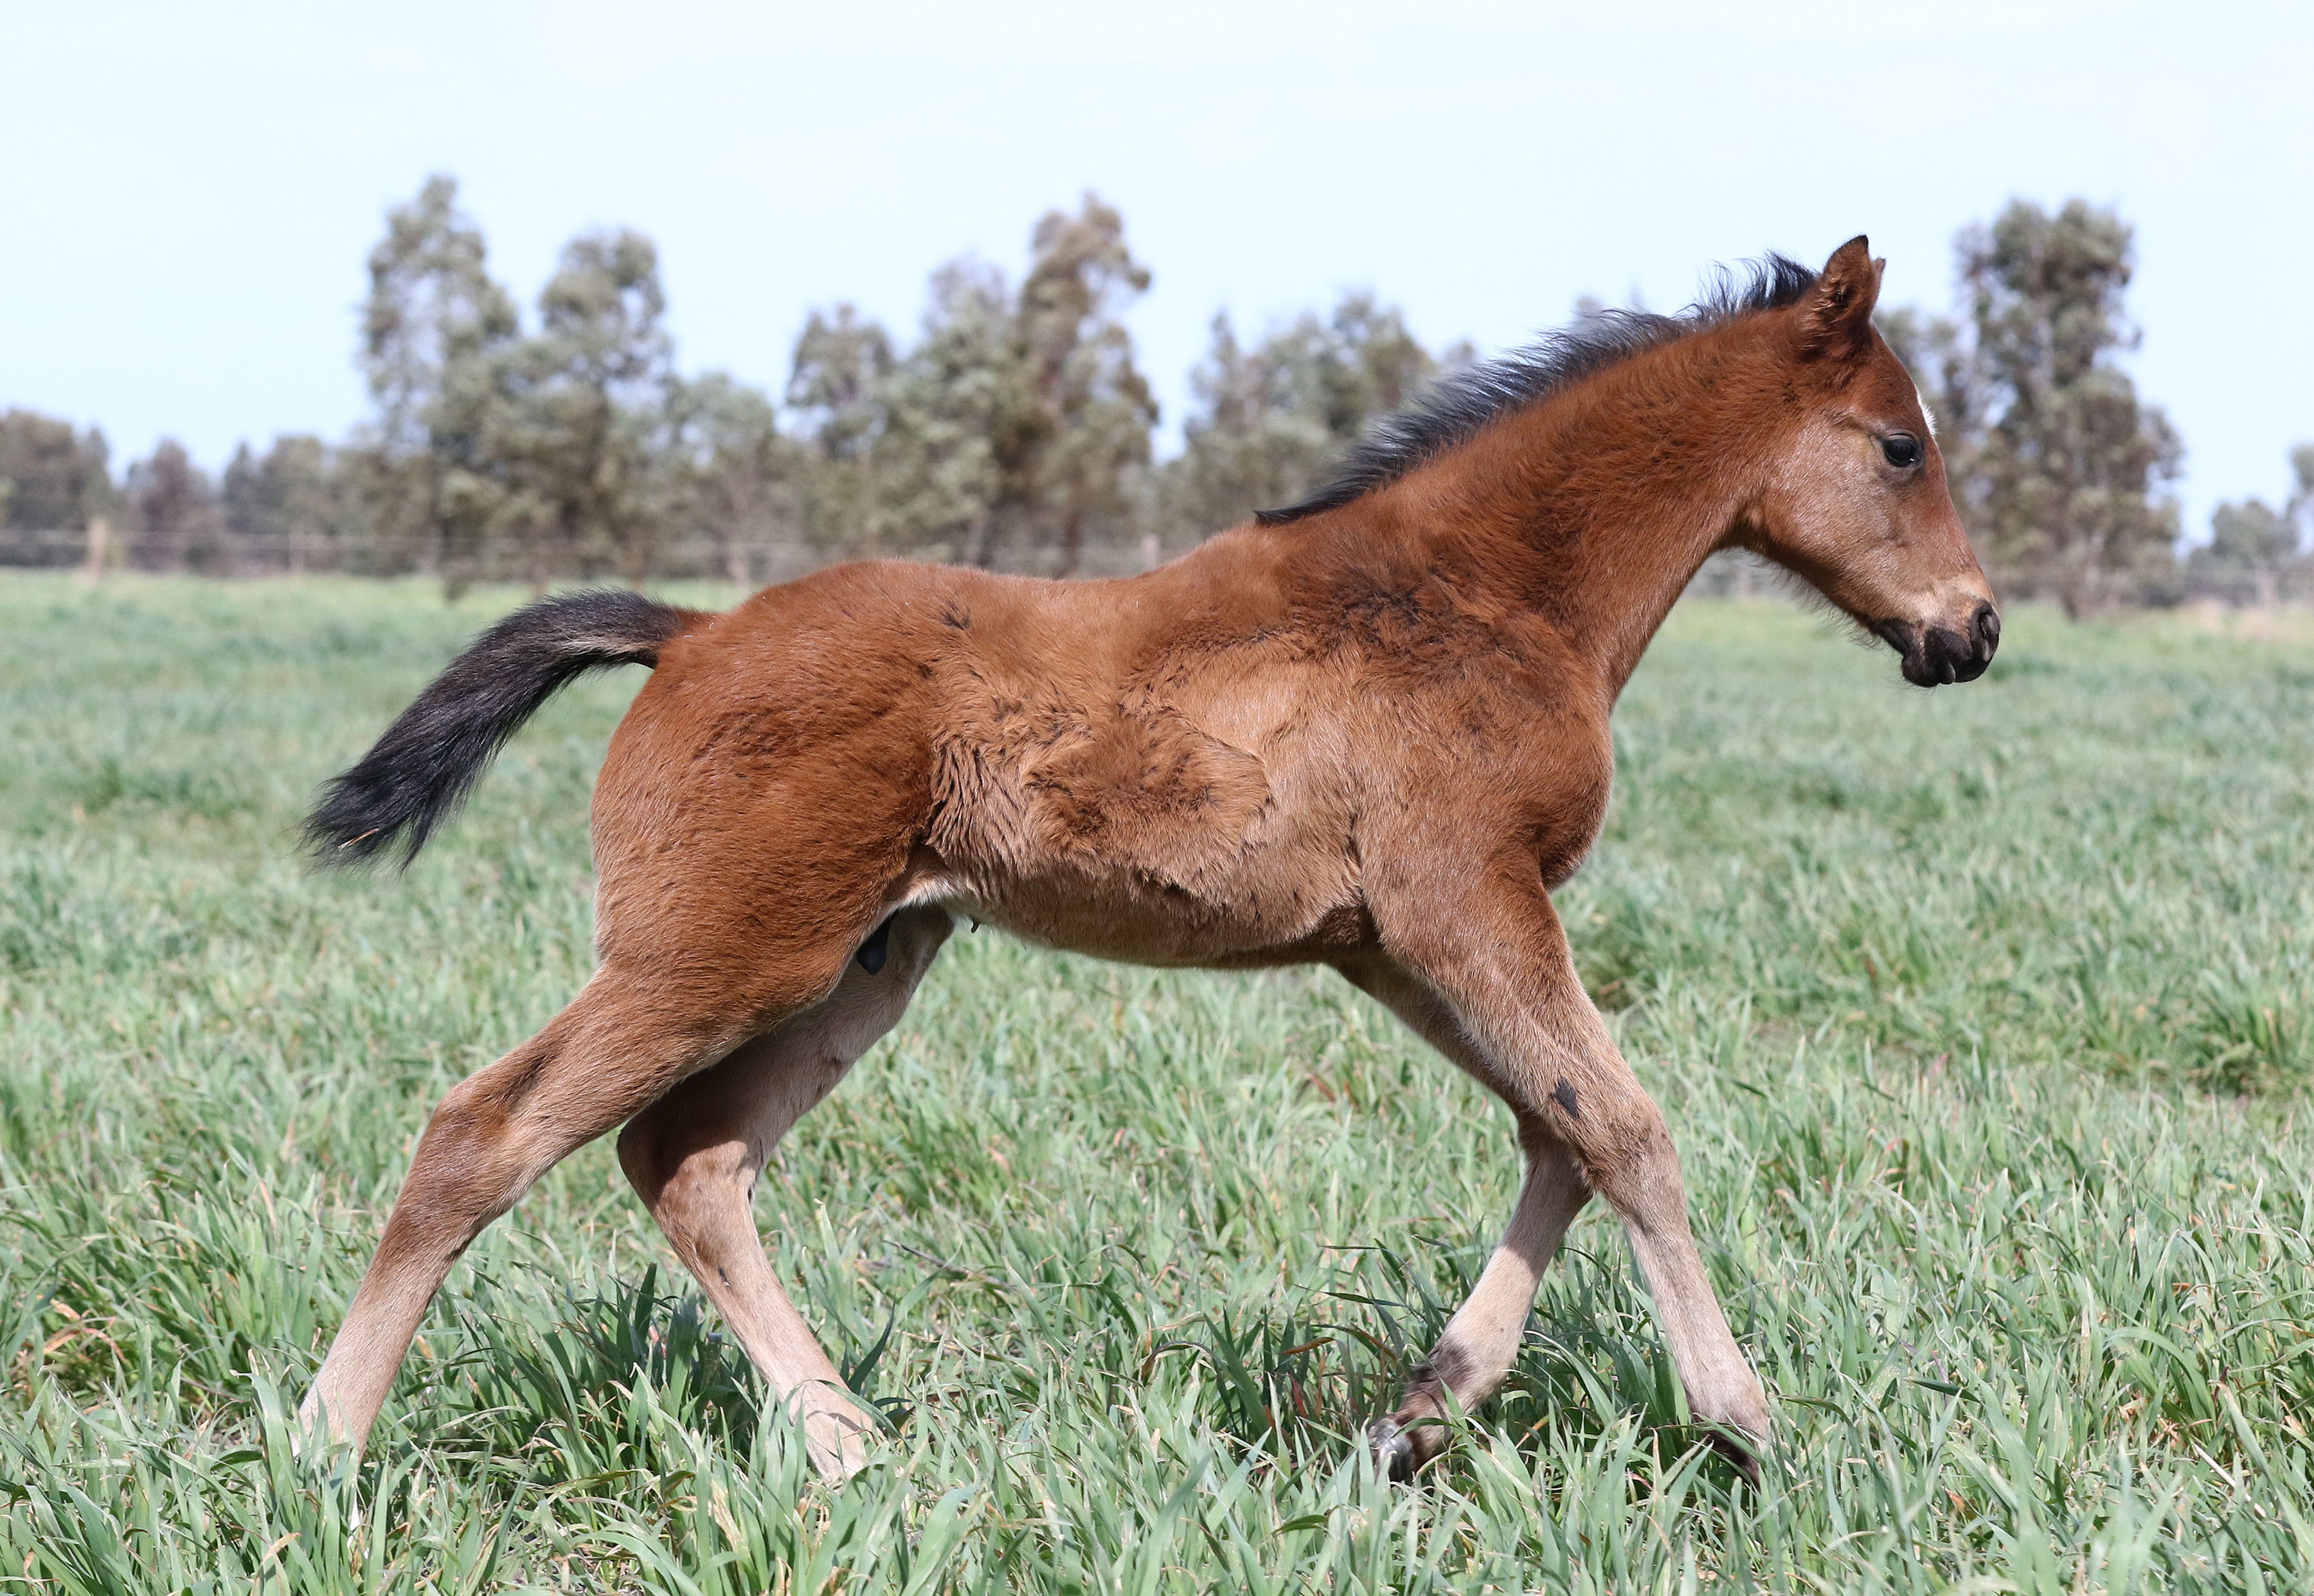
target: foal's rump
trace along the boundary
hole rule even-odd
[[[764,1006],[783,1010],[832,985],[852,952],[894,906],[932,804],[933,666],[943,642],[939,576],[925,567],[843,567],[763,592],[687,633],[667,651],[614,736],[594,791],[597,947],[606,962],[679,963],[749,985],[773,979]]]

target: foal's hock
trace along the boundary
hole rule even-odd
[[[452,1090],[428,1124],[379,1248],[305,1407],[357,1444],[367,1435],[430,1297],[473,1237],[573,1148],[618,1127],[621,1166],[833,1476],[859,1468],[870,1426],[771,1270],[748,1209],[755,1179],[779,1139],[896,1019],[960,913],[1048,945],[1139,963],[1217,967],[1329,964],[1504,1098],[1515,1115],[1527,1174],[1508,1231],[1397,1408],[1372,1426],[1377,1459],[1405,1474],[1436,1451],[1447,1405],[1484,1399],[1511,1364],[1541,1270],[1594,1192],[1623,1219],[1692,1411],[1747,1468],[1769,1428],[1768,1405],[1702,1271],[1666,1124],[1619,1054],[1579,982],[1550,896],[1593,845],[1610,792],[1609,710],[1668,609],[1710,551],[1741,546],[1784,565],[1896,649],[1915,684],[1974,679],[1992,659],[1999,617],[1952,504],[1918,392],[1870,321],[1881,269],[1859,237],[1816,274],[1779,258],[1677,318],[1612,311],[1457,377],[1379,428],[1311,498],[1220,534],[1177,562],[1130,580],[1054,582],[896,562],[839,566],[711,614],[610,592],[534,604],[486,632],[325,792],[309,830],[325,860],[416,852],[526,716],[576,674],[626,662],[654,668],[613,739],[593,800],[598,971],[545,1029]]]

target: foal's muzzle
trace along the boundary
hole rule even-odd
[[[1964,630],[1897,621],[1883,622],[1873,629],[1900,653],[1902,673],[1911,683],[1925,687],[1975,680],[1988,667],[1997,648],[2001,630],[1998,612],[1991,603],[1980,604]]]

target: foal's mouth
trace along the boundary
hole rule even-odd
[[[1901,655],[1901,669],[1906,680],[1918,686],[1929,687],[1975,680],[1986,671],[1997,649],[2000,634],[2000,614],[1991,603],[1980,604],[1963,629],[1895,620],[1878,622],[1871,629]]]

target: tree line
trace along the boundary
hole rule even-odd
[[[346,440],[284,435],[261,453],[244,444],[214,481],[170,440],[114,478],[102,435],[20,410],[0,418],[0,521],[23,539],[110,524],[119,560],[146,569],[233,573],[308,569],[437,575],[453,592],[479,580],[712,576],[751,585],[831,560],[881,553],[1056,574],[1137,568],[1308,489],[1365,428],[1473,351],[1424,348],[1398,310],[1361,291],[1245,340],[1224,313],[1192,377],[1181,451],[1161,462],[1152,452],[1159,410],[1124,318],[1151,280],[1115,208],[1091,195],[1037,222],[1020,280],[968,257],[933,271],[921,322],[905,339],[847,303],[810,313],[778,393],[676,365],[655,246],[618,228],[573,238],[527,317],[490,270],[487,242],[445,176],[387,216],[369,260],[358,351],[370,410]],[[2314,445],[2293,452],[2296,493],[2278,508],[2256,500],[2220,507],[2208,539],[2182,553],[2173,482],[2184,452],[2164,413],[2141,399],[2120,360],[2138,341],[2124,304],[2133,265],[2132,231],[2114,212],[2073,199],[2053,213],[2021,199],[1957,240],[1958,313],[1884,312],[1882,327],[1923,385],[1966,523],[2004,590],[2056,597],[2072,611],[2212,591],[2240,600],[2314,596]]]

